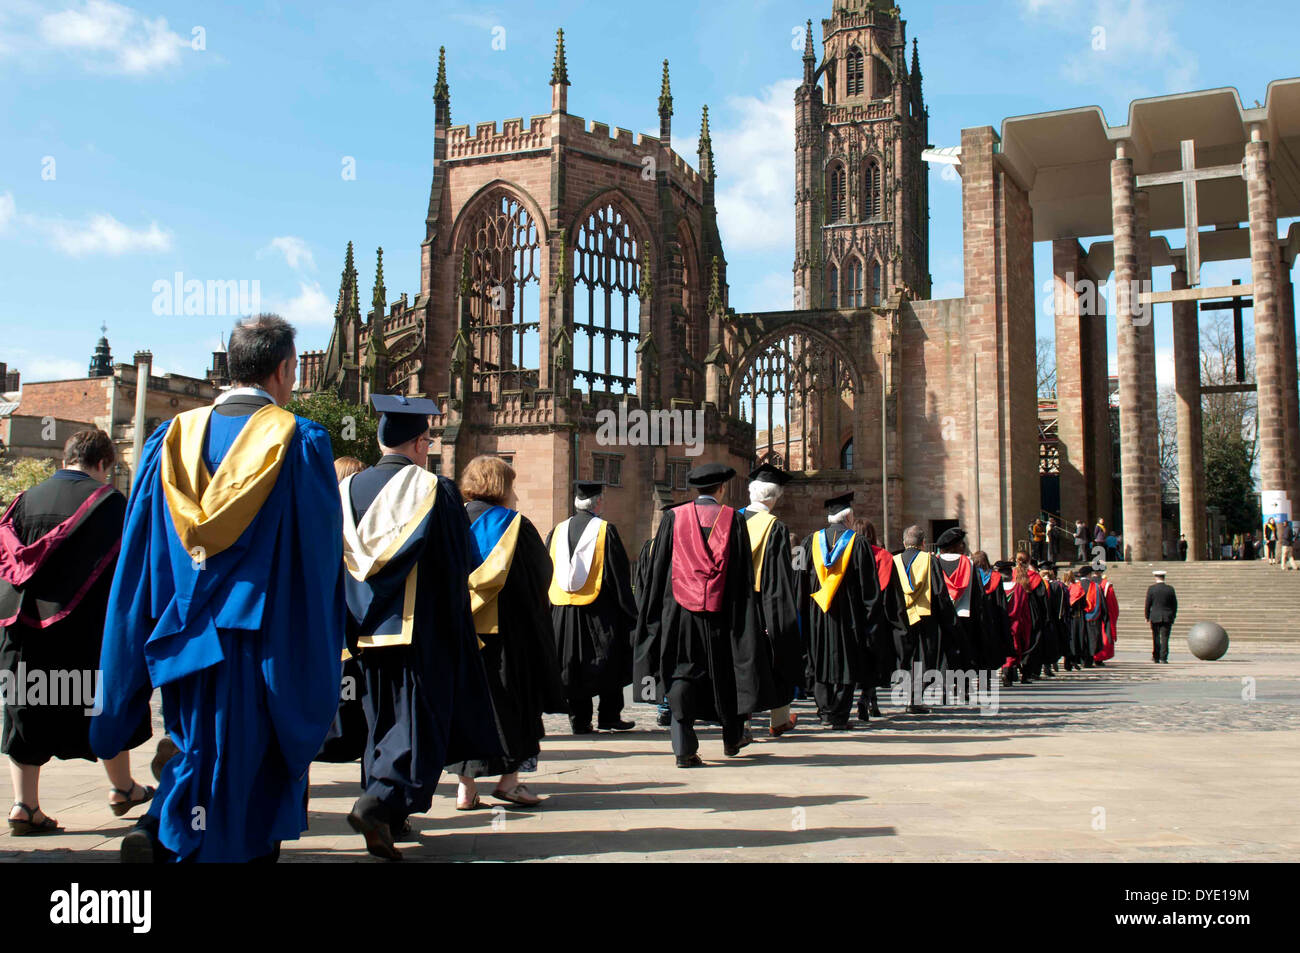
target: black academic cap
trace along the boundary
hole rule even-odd
[[[736,472],[733,468],[719,463],[707,463],[694,468],[687,473],[687,482],[689,486],[698,489],[706,489],[720,485],[735,476]]]
[[[1037,568],[1044,571],[1056,571],[1058,567],[1054,561],[1045,561],[1038,564]]]
[[[782,487],[793,479],[790,474],[769,463],[765,463],[750,471],[748,479],[751,481],[772,483]]]
[[[1088,576],[1092,574],[1093,568],[1089,565],[1086,564],[1079,567],[1076,571],[1076,575],[1080,577]]]
[[[596,481],[580,481],[575,481],[576,495],[579,499],[586,500],[592,499],[599,496],[603,493],[605,486],[604,482]]]
[[[965,530],[958,527],[951,527],[943,532],[938,538],[935,543],[936,547],[942,548],[960,543],[965,540],[967,534]]]
[[[854,494],[852,490],[850,492],[824,500],[824,509],[830,515],[851,507]]]
[[[994,563],[994,569],[1003,574],[1011,572],[1014,568],[1014,562],[1006,560],[1002,560]]]
[[[374,394],[371,397],[372,406],[382,414],[378,428],[378,438],[380,443],[388,447],[397,447],[427,432],[429,425],[428,416],[440,414],[440,408],[435,401],[427,398]]]

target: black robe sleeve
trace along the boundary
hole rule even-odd
[[[781,694],[803,682],[805,666],[803,644],[799,629],[799,609],[798,584],[793,567],[790,537],[786,526],[779,521],[772,526],[764,553],[760,581],[761,619],[771,647],[773,674]]]

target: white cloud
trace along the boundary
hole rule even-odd
[[[20,2],[0,24],[6,30],[0,38],[0,56],[24,55],[31,59],[43,58],[50,53],[63,53],[88,71],[141,75],[179,64],[182,52],[190,46],[190,40],[171,30],[164,18],[150,18],[131,8],[108,0],[86,0],[52,13],[30,3]]]
[[[122,223],[109,214],[96,214],[86,222],[70,223],[60,219],[32,220],[47,232],[54,248],[75,257],[93,254],[116,256],[137,251],[154,252],[171,250],[173,237],[154,221],[144,228],[133,228]]]
[[[1185,91],[1193,86],[1199,67],[1197,56],[1183,46],[1174,29],[1185,13],[1175,4],[1154,0],[1098,0],[1094,3],[1085,3],[1080,0],[1021,0],[1021,7],[1029,17],[1049,18],[1053,27],[1071,36],[1072,50],[1061,58],[1063,75],[1073,82],[1113,90],[1127,100],[1145,94],[1137,76],[1157,77],[1154,92],[1164,93]]]
[[[299,294],[289,300],[271,303],[267,310],[280,315],[296,327],[307,325],[329,325],[333,319],[334,303],[322,290],[318,282],[299,282]]]
[[[15,219],[16,215],[16,204],[11,192],[0,193],[0,232],[4,231],[9,223]]]
[[[716,197],[724,246],[729,252],[781,248],[790,246],[794,216],[794,92],[801,81],[789,78],[768,86],[758,97],[737,97],[728,102],[737,122],[711,130],[715,159],[719,172],[719,190]],[[692,157],[698,147],[698,138],[681,142],[681,153]]]
[[[273,238],[269,244],[258,252],[258,257],[277,252],[282,254],[289,267],[297,271],[301,264],[314,271],[316,267],[313,255],[305,240],[295,236],[279,236]]]

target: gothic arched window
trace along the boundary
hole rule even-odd
[[[873,86],[872,99],[888,98],[892,96],[894,81],[893,74],[888,64],[880,58],[872,56],[873,68]]]
[[[847,86],[846,95],[851,96],[861,96],[865,90],[864,55],[857,47],[851,47],[846,57],[846,74]]]
[[[828,176],[827,194],[828,198],[828,204],[827,223],[839,223],[846,218],[847,208],[847,178],[845,169],[842,163],[837,162],[831,166]]]
[[[540,288],[538,270],[540,243],[538,228],[523,203],[512,193],[500,188],[486,196],[470,217],[464,245],[470,257],[470,333],[471,389],[499,396],[502,391],[538,386],[539,338]]]
[[[826,296],[827,306],[831,308],[838,308],[840,296],[839,281],[839,273],[838,268],[834,265],[828,266],[826,277]]]
[[[875,220],[881,218],[883,209],[881,168],[879,161],[872,157],[866,162],[864,180],[863,214],[865,220]]]
[[[755,463],[783,461],[782,466],[793,471],[816,469],[830,463],[821,461],[823,433],[839,433],[844,421],[837,416],[835,398],[855,392],[850,371],[825,342],[796,328],[773,341],[755,354],[741,373],[737,415],[753,424],[755,434]]]
[[[852,470],[854,466],[854,440],[851,438],[845,442],[841,449],[840,456],[840,469],[847,470]]]
[[[882,302],[883,291],[882,278],[882,269],[879,262],[874,262],[872,268],[871,301],[872,305],[879,306]]]
[[[601,390],[611,393],[634,393],[636,386],[636,348],[639,341],[643,245],[623,211],[612,202],[591,211],[582,223],[575,241],[573,277],[574,290],[573,343],[575,384],[586,391]]]
[[[847,307],[858,308],[863,307],[865,302],[863,279],[863,265],[860,259],[855,258],[850,262],[848,274]]]

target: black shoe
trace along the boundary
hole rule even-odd
[[[913,705],[908,705],[906,711],[910,714],[926,714],[930,712],[929,708],[923,705],[911,704]]]
[[[400,826],[392,825],[392,838],[394,842],[419,842],[419,836],[414,830],[408,818]]]
[[[1105,662],[1101,660],[1099,660],[1094,663],[1098,667],[1105,667]]]
[[[859,708],[857,712],[857,717],[858,721],[864,724],[870,722],[870,714],[868,710],[861,708]]]
[[[827,726],[832,730],[839,731],[851,731],[851,726],[847,721],[842,723],[832,723]]]
[[[676,766],[679,768],[693,768],[703,766],[703,762],[697,753],[688,757],[676,757]]]
[[[580,735],[591,734],[594,730],[592,724],[589,722],[584,724],[571,724],[572,735]]]
[[[356,801],[346,820],[354,831],[363,835],[369,853],[387,860],[398,861],[402,860],[402,854],[394,845],[393,830],[387,818],[387,812],[382,803],[372,796],[363,796]]]
[[[133,828],[123,837],[120,847],[119,861],[124,864],[129,863],[152,864],[156,862],[156,856],[155,851],[156,841],[154,832],[147,827],[138,825]]]
[[[662,711],[657,714],[656,724],[661,727],[667,727],[671,725],[671,711]]]
[[[882,712],[877,703],[873,700],[870,706],[869,712],[872,717],[883,717]]]
[[[634,721],[620,719],[610,722],[600,722],[597,727],[602,731],[626,731],[637,727]]]
[[[1052,671],[1051,667],[1045,667],[1042,673],[1042,677],[1055,677],[1055,673]]]
[[[729,757],[735,757],[739,755],[741,749],[748,746],[752,741],[752,737],[742,737],[738,744],[734,746],[724,745],[724,754]]]

